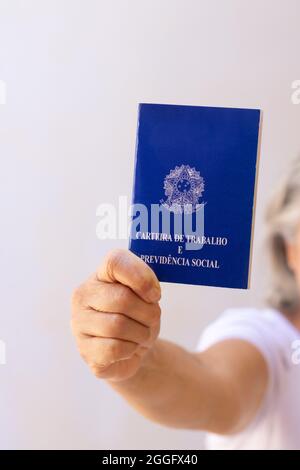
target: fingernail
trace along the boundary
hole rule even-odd
[[[161,296],[161,292],[160,288],[155,286],[154,288],[153,286],[149,292],[148,297],[151,303],[152,302],[158,302],[160,300]]]

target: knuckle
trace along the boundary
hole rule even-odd
[[[70,321],[70,328],[73,335],[76,336],[78,332],[79,328],[78,330],[78,323],[77,318],[73,315]]]
[[[89,358],[89,355],[87,350],[85,346],[83,345],[85,344],[82,340],[81,342],[78,338],[77,343],[77,347],[79,354],[84,361],[87,362],[88,362]]]
[[[88,321],[86,319],[83,311],[79,310],[72,311],[72,315],[70,321],[70,325],[72,333],[76,336],[80,335],[83,332]]]
[[[124,255],[124,254],[123,250],[119,249],[113,249],[107,254],[106,261],[106,270],[109,277],[113,279],[114,277],[114,271],[115,271]]]
[[[83,300],[85,296],[85,293],[86,289],[85,284],[82,284],[75,289],[74,290],[72,294],[72,302],[73,312],[75,307],[82,304],[83,304]]]
[[[87,364],[89,360],[89,357],[85,349],[80,347],[79,345],[78,348],[79,354],[83,360],[83,362],[84,360]]]

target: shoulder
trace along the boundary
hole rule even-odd
[[[288,338],[300,336],[300,331],[297,331],[295,328],[283,314],[271,308],[260,309],[254,308],[235,308],[231,309],[226,309],[219,317],[206,327],[204,331],[207,335],[211,332],[228,334],[237,331],[250,330],[266,334],[267,335],[280,338]]]
[[[300,339],[300,333],[292,325],[281,313],[271,309],[241,308],[243,309],[226,309],[218,318],[205,328],[199,339],[196,349],[202,351],[221,341],[231,339],[237,339],[246,341],[257,348],[267,362],[269,369],[277,369],[279,365],[290,362],[292,352],[291,345],[294,339]]]

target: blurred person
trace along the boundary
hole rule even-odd
[[[297,158],[283,183],[277,190],[267,212],[268,244],[272,266],[271,294],[265,309],[228,309],[202,333],[196,351],[189,351],[168,341],[158,338],[160,327],[160,285],[153,271],[138,257],[126,250],[114,250],[108,254],[96,272],[74,292],[72,303],[72,329],[81,355],[96,376],[106,381],[133,407],[148,419],[169,427],[205,431],[207,449],[300,449],[300,334],[300,158]]]

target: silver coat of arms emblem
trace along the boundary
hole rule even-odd
[[[178,213],[191,213],[196,211],[200,204],[199,199],[201,198],[205,188],[204,180],[199,171],[196,170],[188,165],[180,165],[182,166],[177,166],[164,178],[164,188],[167,199],[162,201],[162,205],[169,210]]]

